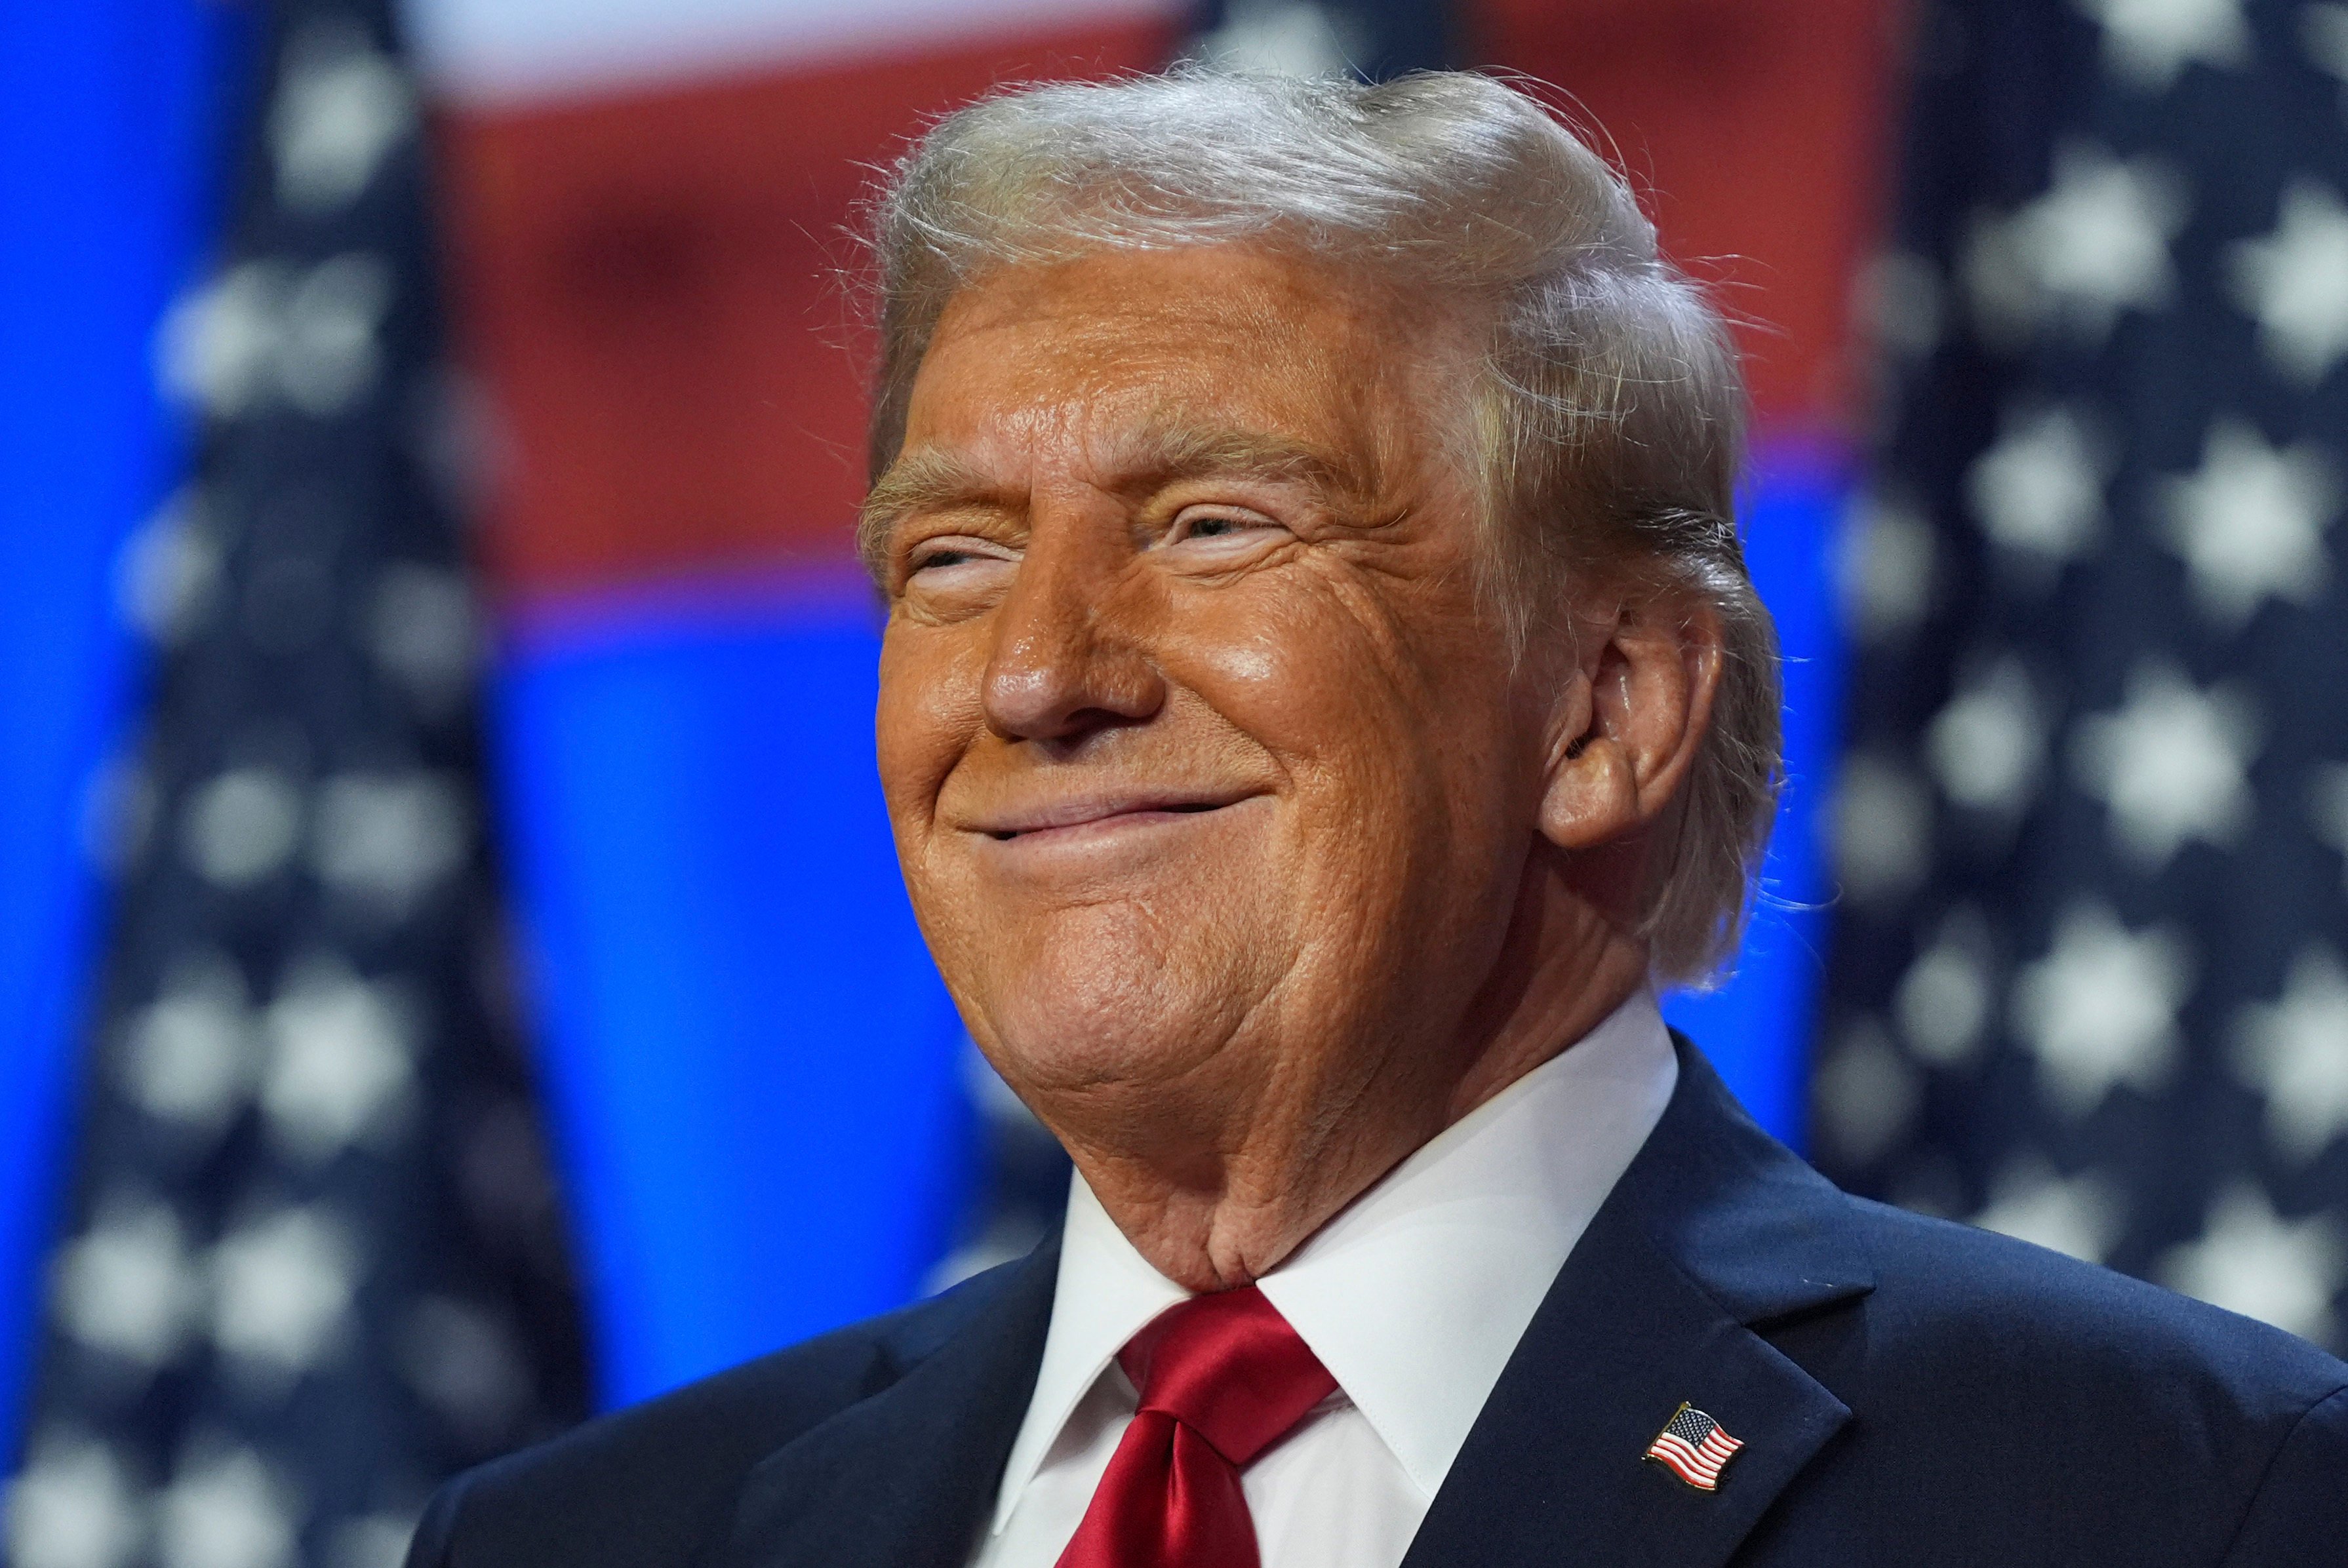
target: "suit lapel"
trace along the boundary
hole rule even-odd
[[[714,1568],[962,1568],[994,1493],[1032,1394],[1050,1314],[1059,1250],[1055,1240],[1014,1266],[1001,1288],[975,1309],[916,1338],[911,1330],[883,1347],[901,1375],[879,1392],[847,1408],[769,1456],[749,1473],[737,1506],[732,1532],[705,1562]]]
[[[1494,1390],[1416,1537],[1404,1568],[1458,1568],[1567,1560],[1713,1568],[1725,1562],[1771,1502],[1849,1418],[1845,1405],[1753,1330],[1756,1326],[1865,1294],[1872,1274],[1835,1219],[1847,1199],[1750,1123],[1701,1058],[1681,1041],[1681,1081],[1663,1121],[1577,1245]],[[1684,1400],[1708,1413],[1743,1444],[1711,1493],[1695,1490],[1643,1454]]]
[[[1780,1492],[1849,1419],[1848,1408],[1754,1330],[1866,1293],[1872,1272],[1849,1244],[1846,1198],[1749,1122],[1705,1063],[1682,1040],[1680,1085],[1664,1117],[1575,1248],[1494,1390],[1407,1554],[1404,1568],[1477,1568],[1569,1559],[1720,1568]],[[747,1479],[731,1531],[701,1568],[959,1568],[966,1562],[1031,1397],[1050,1314],[1058,1251],[1047,1244],[964,1314],[919,1316],[883,1348],[894,1379],[770,1455]],[[1708,1412],[1744,1444],[1712,1492],[1697,1491],[1642,1455],[1683,1400]]]

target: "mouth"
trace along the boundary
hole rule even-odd
[[[1162,825],[1208,815],[1236,804],[1247,796],[1153,794],[1086,795],[1035,804],[987,815],[971,824],[968,829],[998,843],[1072,839],[1122,828]]]

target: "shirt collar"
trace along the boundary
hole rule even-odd
[[[1416,1151],[1258,1282],[1426,1496],[1434,1497],[1511,1354],[1574,1244],[1660,1118],[1677,1081],[1677,1061],[1652,992],[1642,990],[1581,1039]],[[1008,1461],[993,1528],[1000,1531],[1077,1405],[1135,1332],[1189,1293],[1158,1273],[1129,1243],[1079,1174],[1072,1183],[1051,1324],[1030,1407]]]

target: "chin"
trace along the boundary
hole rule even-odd
[[[1036,961],[997,968],[989,983],[970,993],[973,1031],[1006,1081],[1031,1099],[1083,1093],[1125,1084],[1142,1088],[1174,1081],[1212,1060],[1230,1043],[1250,1016],[1250,1000],[1264,993],[1264,978],[1219,959],[1228,955],[1179,951],[1161,956],[1149,944],[1135,941],[1106,948],[1093,944],[1056,944],[1036,955]]]
[[[1183,1005],[1183,999],[1166,995],[1164,986],[1138,985],[1094,989],[1066,988],[1008,999],[990,1010],[992,1043],[1006,1077],[1043,1091],[1078,1091],[1122,1082],[1148,1083],[1176,1078],[1211,1058],[1229,1038],[1231,1021],[1216,1006]]]

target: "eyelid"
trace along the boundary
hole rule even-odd
[[[963,554],[1005,561],[1014,559],[1018,552],[1011,547],[980,535],[950,533],[931,536],[917,540],[906,547],[904,558],[908,572],[921,569],[928,554]]]
[[[1200,518],[1232,521],[1252,528],[1283,528],[1287,526],[1262,509],[1241,503],[1222,501],[1200,501],[1187,504],[1179,507],[1168,524],[1167,534],[1169,538],[1184,538],[1187,524]]]

